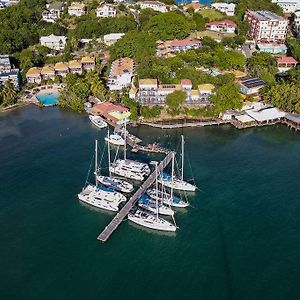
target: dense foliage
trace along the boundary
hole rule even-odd
[[[141,109],[141,116],[147,119],[154,118],[156,118],[160,116],[162,109],[162,107],[160,106],[156,106],[150,107],[146,106],[142,106]]]
[[[170,115],[176,115],[180,112],[180,108],[181,106],[184,102],[186,98],[186,93],[183,91],[175,91],[167,95],[166,99],[166,103],[168,107]]]
[[[8,82],[4,83],[6,84],[0,86],[0,106],[4,106],[5,107],[16,103],[17,101],[18,93],[16,90],[16,89],[12,83]]]

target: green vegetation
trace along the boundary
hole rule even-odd
[[[261,52],[255,52],[252,57],[250,57],[247,61],[247,65],[248,71],[252,76],[256,76],[261,78],[265,76],[267,74],[275,75],[278,71],[277,67],[276,66],[276,59],[272,54]]]
[[[4,85],[0,86],[0,106],[4,107],[15,104],[17,101],[18,93],[15,88],[13,84],[9,82],[6,82]]]
[[[210,21],[212,21],[224,19],[224,15],[219,11],[215,10],[216,9],[206,8],[208,9],[203,9],[198,13],[204,17],[202,18],[206,18]]]
[[[129,118],[133,121],[137,121],[138,119],[139,112],[138,111],[139,107],[137,102],[129,98],[126,94],[122,96],[122,100],[121,104],[129,108],[131,114]]]
[[[186,98],[186,93],[182,91],[175,91],[167,95],[166,100],[166,105],[167,103],[169,113],[173,116],[177,115],[179,114],[181,105],[183,104]]]
[[[288,47],[292,55],[295,59],[300,60],[300,40],[295,38],[291,38],[287,40]]]
[[[147,107],[149,106],[142,106],[141,109],[141,116],[147,119],[154,118],[156,118],[160,116],[161,114],[162,108],[159,106]]]

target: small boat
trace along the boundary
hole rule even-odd
[[[162,173],[159,178],[158,181],[158,182],[169,188],[172,188],[176,190],[189,191],[194,191],[196,190],[196,186],[189,183],[176,177],[173,177],[165,173]]]
[[[141,195],[138,202],[138,206],[153,213],[156,213],[158,208],[158,213],[162,215],[171,216],[175,215],[174,214],[174,211],[169,207],[163,204],[161,201],[155,200],[151,198],[145,194],[144,194],[142,195]]]
[[[99,116],[89,115],[89,118],[92,123],[98,128],[100,129],[104,128],[108,126],[106,122]]]
[[[176,232],[176,226],[160,217],[156,214],[154,214],[150,212],[145,211],[139,208],[137,208],[135,212],[132,212],[128,214],[128,219],[133,222],[139,225],[152,229],[162,231]]]
[[[122,137],[122,136],[116,133],[112,133],[114,134],[107,135],[105,138],[105,142],[106,141],[112,144],[119,146],[123,146],[125,145],[125,141]]]
[[[114,188],[115,190],[126,193],[131,193],[134,189],[133,184],[130,183],[124,180],[119,179],[114,177],[109,176],[105,176],[97,175],[97,180],[102,184],[108,187]]]

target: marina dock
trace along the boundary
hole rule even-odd
[[[155,182],[156,178],[156,170],[154,170],[139,188],[129,200],[105,228],[100,234],[97,239],[102,242],[106,242],[114,231],[115,231],[134,206],[138,200],[141,195]],[[159,176],[165,167],[169,164],[172,159],[173,155],[175,155],[175,152],[170,151],[166,156],[160,163],[157,168],[157,176]]]

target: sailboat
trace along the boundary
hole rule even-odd
[[[96,185],[87,184],[78,195],[79,200],[83,202],[98,208],[116,212],[120,209],[118,208],[119,204],[126,201],[126,197],[120,193],[117,192],[113,189],[108,188],[98,185],[97,175],[98,163],[98,142],[96,139],[95,144],[95,179]]]
[[[128,193],[132,192],[134,189],[134,185],[124,180],[122,180],[118,178],[112,177],[111,172],[109,167],[109,169],[109,176],[104,176],[100,174],[97,174],[97,180],[102,184],[108,187],[114,188],[116,190],[121,192]],[[109,166],[111,165],[110,148],[110,142],[108,142],[108,164]]]
[[[137,208],[134,212],[130,212],[128,215],[128,219],[133,222],[144,227],[145,227],[156,230],[165,231],[175,232],[177,227],[173,224],[160,217],[159,216],[159,211],[158,202],[156,199],[156,211],[155,213],[144,210],[141,208]],[[157,171],[157,163],[156,165],[156,173]]]
[[[194,191],[196,190],[196,186],[183,180],[184,178],[184,139],[183,135],[181,136],[182,142],[182,149],[181,160],[182,158],[181,167],[181,177],[179,178],[174,176],[170,176],[170,175],[166,173],[162,173],[158,181],[159,181],[160,184],[164,184],[166,187],[175,189],[176,190],[190,191]]]

